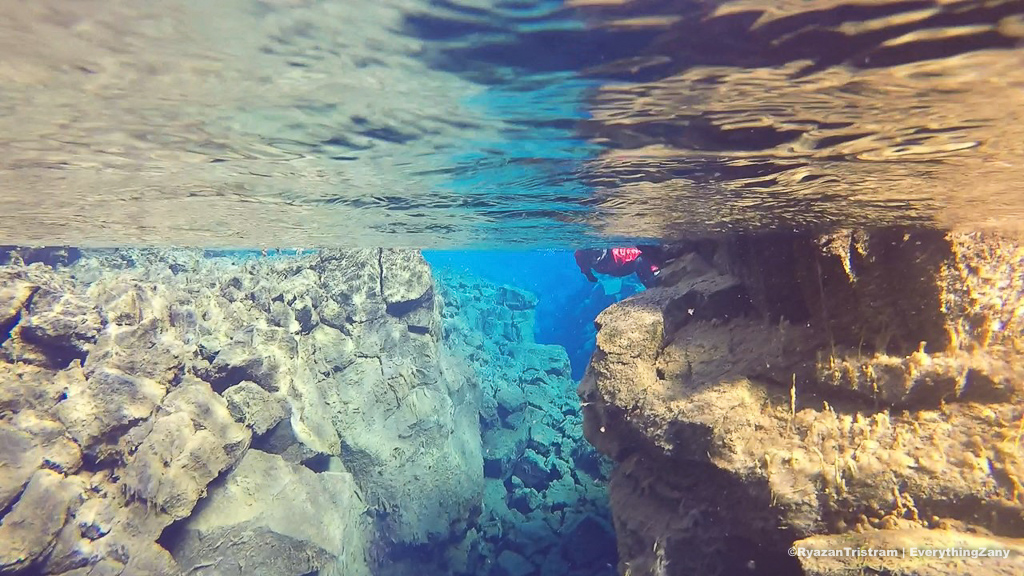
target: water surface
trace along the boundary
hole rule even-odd
[[[1024,116],[1024,3],[1017,1],[732,2],[575,0],[569,2],[378,0],[319,1],[279,0],[74,2],[0,0],[0,214],[0,236],[9,244],[264,246],[412,246],[425,247],[562,246],[740,230],[902,224],[1007,228],[1022,220],[1021,169]]]

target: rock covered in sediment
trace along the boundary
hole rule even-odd
[[[0,482],[2,546],[11,553],[0,573],[30,568],[48,574],[178,574],[182,569],[171,555],[224,566],[260,551],[268,573],[276,573],[284,558],[294,558],[304,573],[365,573],[374,561],[366,548],[373,542],[418,544],[445,540],[481,501],[482,482],[477,392],[439,344],[439,311],[428,267],[417,252],[329,251],[300,258],[235,259],[208,258],[198,251],[86,251],[72,266],[58,269],[16,261],[0,270],[0,460],[6,472]],[[270,505],[252,518],[268,544],[261,550],[258,537],[226,539],[214,549],[187,539],[201,533],[236,534],[247,529],[243,520],[220,515],[218,525],[196,509],[231,510],[238,494],[214,482],[221,475],[231,487],[265,481],[250,498],[269,501],[280,487],[294,484],[289,515]],[[23,522],[28,508],[47,509],[46,522]],[[337,506],[313,505],[322,496]],[[263,569],[248,561],[246,574]],[[272,472],[279,484],[259,475]]]
[[[187,573],[200,575],[239,576],[251,574],[255,565],[263,573],[284,576],[299,576],[331,565],[326,573],[357,576],[370,574],[365,563],[346,561],[347,555],[365,548],[368,519],[364,516],[358,488],[351,475],[343,472],[316,473],[302,466],[286,462],[281,457],[250,449],[236,467],[213,489],[209,498],[201,504],[176,536],[179,540],[174,557]]]
[[[581,385],[587,438],[617,462],[611,482],[611,497],[623,566],[638,574],[663,569],[669,574],[839,574],[855,568],[857,557],[833,566],[788,557],[786,550],[794,541],[836,543],[846,538],[872,544],[895,538],[952,541],[974,532],[1021,545],[1024,465],[1018,446],[1024,384],[1020,353],[1024,327],[1014,311],[1024,305],[1024,251],[1015,240],[992,236],[886,230],[813,236],[723,239],[712,253],[686,252],[663,272],[664,285],[611,307],[599,316],[598,349]],[[962,571],[978,575],[1024,571],[1024,558],[1013,555],[1006,566],[983,559],[968,560]],[[893,563],[878,568],[905,574],[932,574],[938,565]]]
[[[39,562],[52,545],[68,516],[70,509],[78,504],[77,500],[81,497],[82,487],[58,473],[47,469],[38,469],[33,475],[17,501],[0,523],[0,542],[4,543],[0,553],[0,572],[13,573],[25,570]]]

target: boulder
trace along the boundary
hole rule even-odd
[[[532,450],[527,449],[522,456],[518,459],[513,467],[513,474],[522,481],[524,485],[538,491],[544,491],[553,479],[553,475],[547,461],[540,455]]]
[[[497,290],[497,303],[513,311],[520,311],[535,308],[537,304],[537,298],[533,293],[525,291],[509,286],[500,286]]]
[[[206,492],[206,486],[223,471],[236,463],[249,445],[251,433],[231,418],[225,400],[213,392],[209,385],[201,381],[190,381],[166,396],[157,417],[129,433],[127,442],[133,447],[120,472],[122,485],[125,492],[165,512],[176,520],[188,517],[196,503]]]
[[[358,494],[358,488],[350,474],[333,472],[317,474],[303,467],[288,463],[279,457],[250,449],[241,461],[209,495],[181,527],[172,546],[173,555],[186,572],[197,575],[240,576],[251,574],[255,565],[261,573],[285,576],[298,576],[318,571],[333,574],[369,575],[364,548],[367,541],[369,527],[363,514],[365,507]]]
[[[57,368],[65,366],[73,359],[83,357],[91,343],[95,342],[101,326],[100,316],[93,306],[79,296],[72,293],[64,293],[48,288],[41,288],[34,293],[28,308],[28,312],[18,325],[20,339],[28,343],[39,346]]]
[[[496,561],[500,576],[528,576],[536,572],[537,567],[523,556],[510,550],[506,550],[499,555]]]
[[[51,547],[67,518],[70,508],[75,508],[82,493],[81,487],[54,471],[43,469],[35,472],[18,500],[10,510],[0,521],[0,541],[3,545],[0,549],[0,573],[15,573],[25,570],[38,561]]]
[[[237,421],[249,426],[255,434],[263,434],[273,427],[288,415],[288,404],[281,398],[273,395],[253,382],[244,381],[225,390],[223,394],[230,414]]]
[[[526,445],[526,439],[522,431],[500,428],[485,430],[483,437],[483,445],[485,465],[490,471],[487,476],[494,478],[502,478],[511,472],[514,462],[523,455]]]
[[[85,452],[100,455],[102,446],[116,442],[116,434],[148,418],[166,393],[165,386],[159,382],[125,373],[113,368],[102,368],[94,371],[88,380],[72,380],[65,399],[55,407],[56,415],[67,428],[69,433]]]
[[[413,308],[420,306],[433,288],[433,280],[429,266],[419,252],[404,250],[385,249],[381,251],[380,260],[382,297],[387,306],[388,313],[394,316],[403,316]]]

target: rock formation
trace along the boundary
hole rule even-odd
[[[566,352],[562,347],[534,343],[535,295],[507,286],[497,286],[460,275],[438,275],[444,302],[444,341],[451,350],[461,351],[480,379],[482,398],[481,420],[483,436],[485,491],[481,520],[465,543],[476,552],[465,574],[505,576],[597,576],[615,573],[614,537],[609,521],[606,482],[607,465],[582,437],[582,419]]]
[[[418,252],[387,250],[326,251],[305,257],[235,260],[203,258],[200,252],[119,251],[87,253],[68,267],[55,269],[6,254],[13,262],[0,269],[0,567],[0,573],[87,574],[369,574],[388,549],[445,542],[474,517],[483,496],[478,389],[441,346],[439,306],[429,269]]]
[[[598,318],[597,349],[579,391],[583,400],[586,438],[616,462],[609,487],[623,575],[711,575],[986,574],[1024,574],[1024,402],[1024,248],[1013,239],[992,235],[884,229],[868,232],[723,238],[682,248],[664,273],[664,285],[608,308]],[[787,548],[941,548],[958,543],[1010,551],[1008,559],[928,560],[905,558],[792,558]]]

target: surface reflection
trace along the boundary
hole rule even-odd
[[[645,28],[652,41],[634,57],[594,66],[584,73],[608,78],[591,100],[592,119],[581,130],[605,149],[589,168],[603,231],[657,236],[699,231],[840,225],[929,224],[1003,228],[1016,226],[1024,212],[1021,182],[1024,51],[1020,50],[1024,4],[1017,2],[768,2],[745,0],[710,5],[573,0],[596,29]]]
[[[552,2],[386,0],[173,2],[0,2],[0,214],[0,237],[10,244],[266,246],[563,246],[747,229],[904,224],[1009,228],[1024,220],[1020,172],[1024,107],[1024,2],[730,2],[577,0]]]

